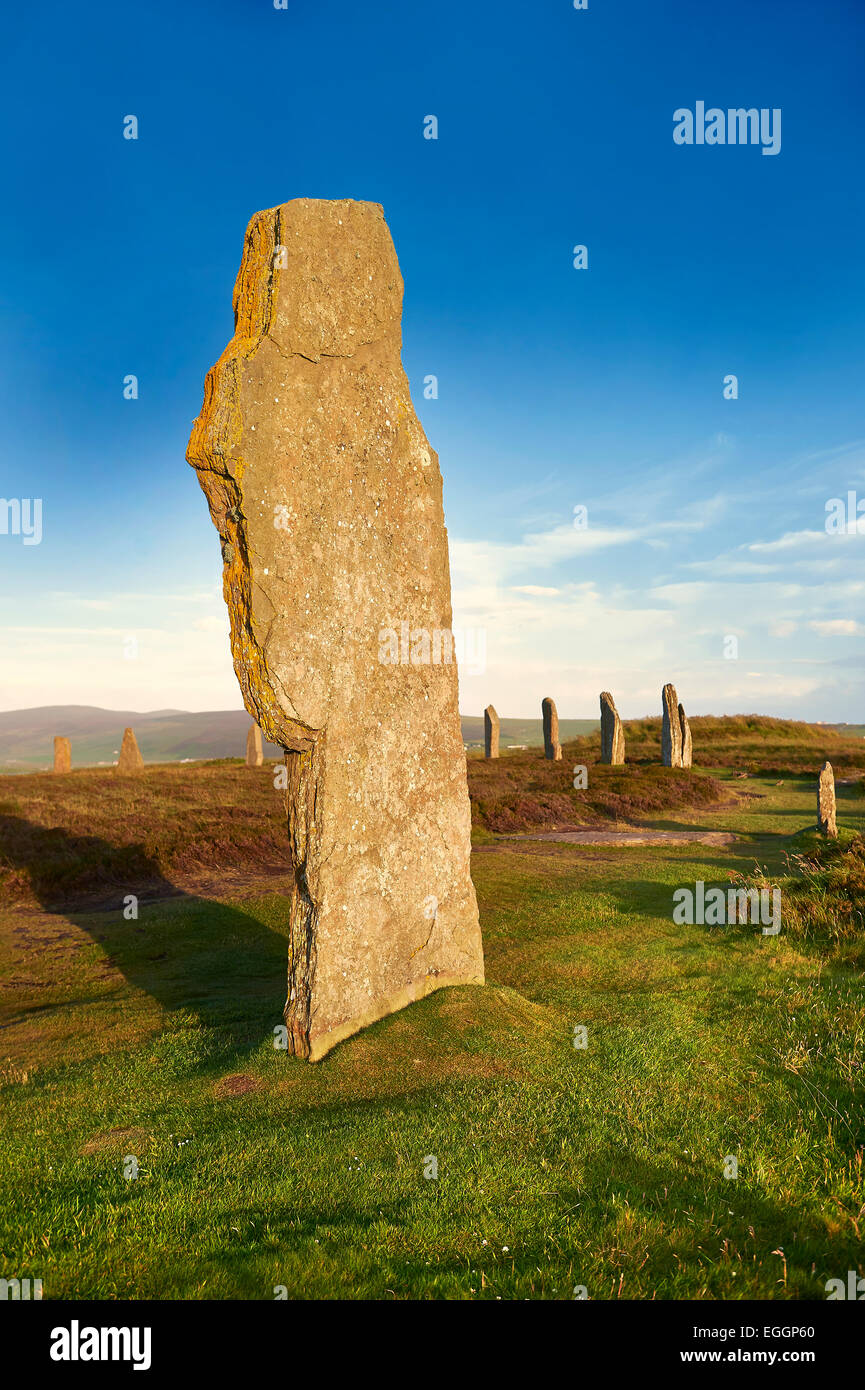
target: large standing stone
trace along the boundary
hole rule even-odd
[[[625,743],[623,729],[612,695],[608,692],[602,692],[600,696],[601,731],[601,761],[606,764],[620,765],[625,763]]]
[[[672,684],[666,684],[662,691],[662,762],[665,767],[682,767],[682,733],[679,715],[678,697],[675,688]]]
[[[143,760],[132,727],[127,727],[124,731],[119,757],[116,769],[120,773],[135,773],[143,768]]]
[[[61,736],[54,736],[54,761],[53,770],[54,774],[63,774],[71,771],[71,747],[69,738]]]
[[[485,758],[499,758],[499,718],[493,706],[489,705],[484,712],[484,724]]]
[[[681,767],[686,768],[692,767],[692,737],[689,723],[682,704],[678,703],[678,714],[681,737]]]
[[[562,760],[562,750],[559,738],[557,709],[554,700],[549,697],[545,697],[542,702],[542,712],[545,756],[546,760]]]
[[[470,875],[470,813],[453,652],[449,565],[438,460],[416,418],[400,356],[402,279],[381,207],[368,203],[299,199],[251,218],[234,294],[235,336],[206,380],[204,404],[188,449],[220,535],[234,664],[247,709],[266,737],[286,750],[288,833],[296,877],[291,904],[286,1022],[291,1052],[316,1061],[342,1039],[441,986],[484,982],[477,902]]]
[[[263,766],[263,751],[261,731],[257,724],[252,724],[248,732],[246,744],[246,765],[252,767]]]
[[[818,787],[818,830],[825,835],[833,838],[837,837],[836,814],[836,801],[834,775],[831,763],[826,760],[820,772]]]

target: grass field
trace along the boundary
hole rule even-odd
[[[864,802],[853,751],[798,729],[783,763],[782,732],[725,731],[703,737],[707,796],[693,787],[705,774],[667,775],[666,806],[644,806],[646,781],[663,789],[664,774],[646,762],[625,770],[611,817],[667,828],[725,828],[741,837],[724,849],[688,844],[613,849],[498,838],[479,807],[484,798],[566,796],[574,824],[600,822],[606,791],[583,816],[569,780],[575,762],[589,763],[589,786],[602,783],[591,741],[568,745],[562,765],[543,765],[537,754],[509,754],[497,769],[469,767],[477,820],[473,872],[481,907],[488,985],[442,991],[363,1032],[312,1067],[273,1047],[284,996],[286,871],[270,773],[229,764],[151,770],[124,783],[104,772],[4,779],[0,823],[0,1020],[1,1024],[0,1277],[42,1278],[45,1298],[269,1298],[283,1285],[291,1298],[565,1298],[583,1285],[591,1299],[825,1298],[825,1281],[863,1267],[863,1066],[865,1027],[860,880]],[[723,885],[756,871],[783,887],[792,917],[776,938],[746,926],[674,926],[671,893],[698,880]],[[843,850],[827,865],[814,853],[815,772],[826,753],[851,776],[838,790]],[[636,757],[651,758],[651,732],[627,730]],[[140,891],[138,920],[123,918],[123,896]],[[762,758],[772,774],[737,776]],[[586,1028],[587,1047],[574,1047],[576,1026]]]

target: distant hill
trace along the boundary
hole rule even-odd
[[[53,763],[53,738],[57,733],[71,738],[73,767],[111,765],[116,760],[124,727],[133,726],[145,762],[167,762],[244,757],[247,732],[251,721],[245,710],[190,712],[171,709],[146,712],[106,710],[90,706],[64,705],[0,713],[0,773],[28,772],[49,769]],[[707,734],[711,743],[735,733],[740,737],[746,728],[755,740],[790,738],[820,743],[821,729],[853,738],[865,735],[864,725],[808,725],[797,722],[738,716],[736,720],[692,719],[696,737],[698,728],[704,748]],[[543,744],[541,719],[501,718],[500,748],[535,747]],[[560,739],[566,743],[598,732],[598,719],[559,719]],[[462,715],[462,739],[469,753],[483,749],[483,715]],[[659,719],[625,722],[634,755],[640,741],[660,739]],[[265,741],[265,758],[281,758],[281,749]]]
[[[246,736],[252,720],[245,710],[198,712],[167,710],[147,712],[105,710],[88,706],[50,706],[33,709],[0,713],[0,773],[35,771],[53,766],[53,736],[62,734],[70,739],[73,767],[115,763],[125,726],[133,727],[145,762],[163,762],[245,756]],[[265,757],[282,757],[281,749],[265,741]]]
[[[72,705],[43,707],[0,713],[0,774],[44,770],[53,766],[53,738],[60,733],[71,740],[73,766],[111,765],[116,759],[125,726],[133,727],[145,762],[165,762],[245,756],[245,742],[251,720],[245,710],[190,712],[169,709],[149,712],[104,710],[97,707]],[[501,719],[500,747],[543,744],[541,719]],[[469,749],[483,748],[483,716],[463,716],[462,725],[463,741]],[[597,720],[560,720],[560,736],[564,739],[576,738],[600,727]],[[281,758],[283,750],[265,741],[265,758]]]
[[[519,746],[543,746],[543,728],[541,719],[500,718],[500,748]],[[559,719],[560,742],[569,741],[596,731],[600,728],[600,719]],[[469,751],[484,747],[484,715],[476,716],[461,715],[463,741]]]

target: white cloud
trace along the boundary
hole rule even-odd
[[[780,551],[801,550],[814,547],[827,545],[831,539],[838,539],[830,536],[824,531],[806,530],[785,533],[779,538],[766,542],[753,542],[744,547],[751,552],[770,553],[776,553]]]
[[[861,635],[865,630],[859,622],[851,619],[833,619],[829,620],[813,620],[809,622],[809,627],[823,636],[852,636]]]
[[[538,597],[547,596],[555,596],[561,594],[562,590],[558,588],[532,585],[527,585],[523,586],[512,586],[512,591]]]
[[[502,584],[511,576],[527,570],[546,570],[562,562],[582,558],[605,548],[625,545],[639,539],[639,531],[588,525],[585,529],[579,529],[565,523],[545,532],[528,533],[518,542],[511,543],[454,538],[450,547],[452,570],[456,576],[465,575],[476,581],[482,577]]]

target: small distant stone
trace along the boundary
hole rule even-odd
[[[263,765],[263,748],[261,731],[257,724],[252,724],[247,735],[246,750],[246,765],[250,767],[258,767]]]
[[[601,730],[601,762],[610,765],[620,765],[625,763],[625,742],[622,724],[612,696],[608,691],[600,694]]]
[[[678,713],[681,736],[681,744],[682,768],[692,767],[692,737],[689,723],[682,704],[678,703]]]
[[[818,830],[829,838],[837,838],[836,813],[836,800],[834,774],[831,763],[827,760],[820,771],[818,786]]]
[[[669,683],[662,688],[662,764],[668,767],[682,767],[682,732],[679,714],[679,704],[676,689]]]
[[[558,718],[556,706],[554,700],[549,697],[545,697],[542,702],[542,710],[545,756],[546,760],[562,760],[562,749],[559,740]]]
[[[494,707],[489,704],[484,712],[485,759],[499,758],[499,718]]]
[[[131,727],[127,727],[124,731],[116,772],[125,774],[139,772],[144,766],[143,759],[139,749],[135,735]]]
[[[63,774],[71,771],[71,748],[70,741],[67,737],[55,736],[54,741],[54,763],[53,770],[54,774]]]

